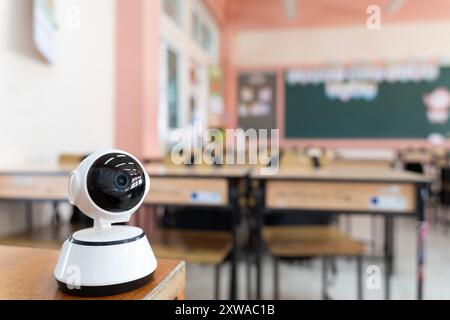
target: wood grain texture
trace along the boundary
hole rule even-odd
[[[288,180],[286,181],[268,181],[266,188],[266,207],[272,209],[308,209],[315,210],[354,211],[393,212],[412,213],[416,211],[416,192],[415,185],[411,183],[403,184],[352,182],[315,182],[293,181]],[[378,202],[375,206],[372,202],[375,197]]]
[[[334,227],[326,226],[317,226],[297,227],[264,227],[263,232],[263,237],[266,245],[271,254],[278,257],[300,257],[323,256],[354,256],[364,254],[365,250],[364,244],[347,236]]]
[[[34,248],[53,249],[59,250],[64,242],[66,240],[76,231],[86,228],[86,226],[79,226],[67,223],[67,224],[52,225],[34,228],[25,231],[4,236],[0,238],[0,245],[7,246],[14,246]]]
[[[393,182],[428,183],[432,182],[432,178],[424,175],[409,172],[402,170],[391,169],[373,168],[368,167],[364,168],[328,168],[318,169],[296,168],[281,168],[277,174],[264,176],[259,170],[254,170],[250,176],[255,179],[276,180],[284,179],[299,180],[335,181],[359,181],[382,182]]]
[[[342,159],[338,159],[330,162],[326,164],[326,169],[341,169],[356,170],[354,169],[361,170],[390,170],[392,167],[392,161],[386,160],[354,160]]]
[[[155,164],[145,165],[146,172],[147,171],[151,177],[166,176],[175,176],[198,177],[206,177],[229,178],[242,178],[249,174],[250,168],[244,165],[224,165],[220,166],[206,165],[195,165],[193,166],[179,165]]]
[[[11,300],[78,300],[83,299],[78,297],[70,296],[59,291],[53,275],[59,253],[58,250],[24,248],[0,246],[0,299]],[[173,260],[159,260],[157,269],[151,282],[145,286],[136,290],[126,293],[114,296],[104,297],[95,299],[110,300],[151,300],[168,299],[166,300],[179,299],[183,296],[186,274],[184,262]]]
[[[151,192],[146,200],[146,204],[155,204],[192,205],[195,201],[191,197],[193,193],[200,193],[200,197],[207,192],[206,199],[210,195],[219,198],[207,201],[197,200],[194,205],[214,205],[223,206],[228,204],[228,178],[244,178],[249,172],[250,168],[243,166],[197,166],[189,167],[182,165],[178,166],[156,165],[147,165],[146,169],[151,177]],[[24,167],[22,168],[0,169],[0,199],[17,200],[43,200],[68,201],[68,183],[70,170],[63,167],[50,167],[44,168]]]

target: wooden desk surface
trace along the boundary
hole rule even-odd
[[[150,176],[164,177],[169,176],[203,177],[232,178],[242,178],[249,174],[250,170],[251,170],[249,166],[239,165],[225,165],[221,166],[205,165],[193,165],[195,166],[177,165],[152,164],[144,166]],[[0,175],[68,175],[74,168],[70,166],[20,166],[22,167],[4,168],[0,168]]]
[[[362,181],[385,182],[412,183],[430,183],[433,178],[423,175],[400,170],[377,168],[327,168],[319,169],[297,168],[281,168],[277,174],[273,175],[261,175],[260,171],[256,170],[252,172],[251,177],[255,179],[275,180],[280,179],[330,181]]]
[[[68,166],[21,166],[17,167],[4,167],[0,168],[0,175],[69,175],[70,173],[76,167]]]
[[[183,166],[149,165],[145,167],[153,181],[152,188],[146,203],[183,204],[215,205],[222,206],[228,204],[228,178],[244,178],[249,174],[250,168],[243,166],[195,166],[191,167]],[[36,201],[45,200],[67,201],[67,188],[69,176],[71,169],[62,167],[49,167],[45,168],[27,167],[18,168],[0,169],[0,199],[11,200],[32,200]],[[192,192],[200,196],[195,201],[191,201]]]
[[[150,165],[144,166],[151,177],[153,176],[157,177],[162,176],[177,176],[200,177],[232,178],[242,178],[246,176],[250,173],[250,168],[247,166],[234,165],[236,166],[228,165],[219,166],[205,165],[193,165],[195,166],[177,165],[150,164]]]
[[[73,300],[82,298],[70,296],[60,292],[57,288],[57,283],[53,277],[53,273],[59,253],[57,250],[24,248],[14,247],[0,246],[0,300]],[[184,298],[185,280],[186,271],[184,262],[173,260],[159,260],[157,269],[154,275],[154,279],[146,286],[130,292],[114,296],[100,298],[100,299],[119,300],[172,300]]]

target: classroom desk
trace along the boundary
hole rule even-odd
[[[0,246],[0,300],[74,300],[87,299],[68,295],[59,291],[53,273],[59,253],[58,250],[24,248],[14,247]],[[140,288],[133,291],[113,296],[88,299],[128,300],[184,300],[186,270],[184,262],[172,260],[159,260],[157,269],[150,283]]]
[[[241,210],[239,200],[240,195],[239,188],[239,184],[247,180],[250,173],[250,168],[243,166],[170,166],[159,164],[153,164],[145,167],[151,178],[151,191],[144,204],[148,206],[194,207],[226,210],[230,210],[232,223],[233,248],[231,257],[230,280],[230,300],[237,300],[237,275],[238,249],[237,228],[241,219]]]
[[[58,203],[64,202],[68,202],[68,181],[70,173],[73,168],[69,167],[27,167],[0,169],[0,201],[25,203],[27,224],[29,230],[32,230],[33,220],[32,205],[36,203],[44,203],[48,202],[53,204],[54,212],[57,212]]]
[[[232,217],[233,250],[231,259],[230,294],[231,301],[237,299],[237,250],[238,246],[237,235],[237,226],[240,220],[239,190],[238,185],[249,176],[249,168],[244,166],[170,166],[156,164],[144,166],[151,178],[151,190],[143,204],[147,206],[173,206],[210,208],[214,210],[221,209],[230,210]],[[26,202],[27,208],[28,226],[32,228],[32,214],[31,207],[32,203],[51,202],[55,204],[68,201],[68,180],[71,168],[28,168],[0,170],[0,201]]]
[[[258,232],[260,234],[262,226],[262,218],[264,213],[297,211],[310,213],[343,214],[358,214],[381,215],[385,217],[385,261],[387,268],[385,275],[385,289],[386,298],[390,299],[390,283],[389,279],[392,272],[393,246],[393,222],[392,218],[401,216],[414,218],[418,219],[417,274],[417,299],[423,299],[423,280],[425,263],[424,259],[426,224],[424,214],[424,199],[427,194],[426,187],[431,183],[431,179],[422,175],[391,169],[373,168],[337,169],[297,169],[287,168],[280,170],[278,174],[270,176],[263,176],[256,170],[251,175],[251,179],[259,186],[255,188]],[[257,250],[257,298],[261,298],[261,277],[260,250]]]
[[[71,169],[66,167],[29,168],[25,167],[23,168],[0,169],[0,199],[4,201],[8,200],[13,201],[30,201],[34,202],[47,201],[67,201],[68,197],[68,180]]]

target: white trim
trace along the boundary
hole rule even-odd
[[[190,124],[190,98],[194,93],[197,97],[198,113],[198,118],[206,127],[208,118],[208,104],[209,88],[208,67],[219,63],[219,53],[220,37],[219,30],[212,16],[200,0],[180,0],[183,4],[181,20],[184,22],[181,27],[168,16],[164,13],[161,17],[160,24],[161,39],[160,52],[161,56],[160,71],[160,111],[158,117],[158,124],[162,145],[168,146],[170,135],[172,131],[168,126],[167,83],[167,50],[169,47],[173,49],[178,53],[179,91],[179,127],[187,128]],[[206,24],[211,31],[212,41],[210,53],[206,51],[197,44],[192,37],[193,15],[194,10],[204,24]],[[199,65],[197,74],[201,82],[199,88],[192,88],[190,81],[190,70],[192,61],[194,61]]]

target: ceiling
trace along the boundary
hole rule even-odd
[[[394,6],[389,7],[390,0],[225,0],[225,5],[221,8],[225,11],[223,15],[226,24],[239,28],[307,27],[314,27],[340,25],[365,25],[368,17],[367,8],[371,5],[378,5],[381,10],[381,22],[386,23],[438,21],[450,21],[450,0],[393,0],[398,2],[398,9]],[[294,3],[295,13],[288,14],[286,9]]]

